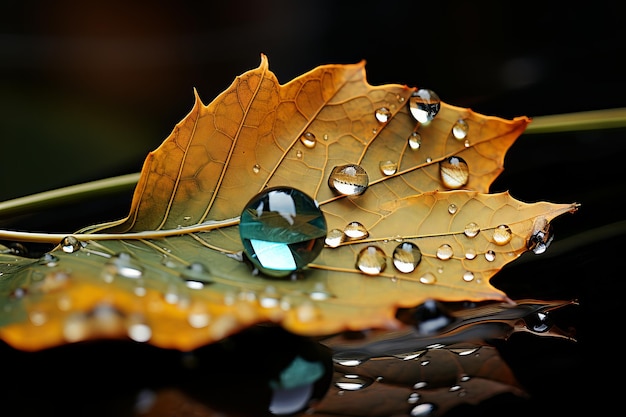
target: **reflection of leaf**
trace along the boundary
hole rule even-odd
[[[87,227],[38,261],[6,253],[0,259],[3,301],[0,335],[12,344],[28,349],[100,337],[129,337],[165,347],[191,349],[262,321],[281,323],[286,329],[303,334],[325,334],[348,329],[396,326],[395,308],[414,306],[429,298],[448,300],[504,300],[507,296],[489,284],[489,277],[527,250],[535,238],[548,241],[550,220],[576,208],[576,204],[522,203],[506,193],[487,194],[489,186],[502,169],[505,151],[523,131],[530,120],[524,116],[508,121],[442,103],[438,116],[424,126],[414,121],[406,105],[415,89],[400,85],[371,86],[365,81],[363,64],[321,66],[281,86],[262,57],[261,66],[240,76],[207,107],[197,97],[192,111],[177,125],[170,136],[145,161],[128,217],[115,222]],[[349,222],[360,222],[369,236],[325,247],[319,257],[294,280],[268,279],[253,273],[242,257],[238,218],[247,200],[272,185],[297,188],[318,201],[329,229],[343,230]],[[327,185],[334,166],[357,163],[368,173],[368,188],[362,195],[339,195]],[[402,272],[393,267],[393,251],[401,243],[418,245],[422,262]],[[385,255],[373,261],[382,272],[373,277],[356,268],[358,252],[375,244]],[[448,168],[467,180],[447,191],[440,173],[441,166],[450,158],[457,158]],[[450,132],[460,118],[470,127],[467,136],[460,141]],[[468,164],[468,172],[457,172],[459,157]],[[389,110],[386,120],[374,116],[382,108]],[[391,172],[381,171],[381,162],[390,166]],[[498,243],[499,227],[505,238]]]

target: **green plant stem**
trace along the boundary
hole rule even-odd
[[[525,130],[524,134],[551,133],[557,133],[569,131],[596,130],[626,127],[626,108],[609,109],[583,112],[533,117],[531,122]]]

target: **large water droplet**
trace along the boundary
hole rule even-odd
[[[342,230],[338,229],[333,229],[328,232],[328,233],[325,239],[325,244],[333,248],[338,247],[343,242],[344,238],[344,233]]]
[[[454,137],[459,140],[464,140],[467,135],[469,128],[469,127],[466,121],[462,119],[460,119],[453,125],[452,130],[452,132]]]
[[[437,250],[436,254],[437,258],[441,259],[442,260],[446,260],[450,259],[453,255],[453,250],[451,246],[447,244],[442,244]]]
[[[408,144],[410,149],[414,150],[418,150],[421,146],[422,139],[420,134],[417,132],[412,132],[408,139]]]
[[[305,132],[300,138],[300,139],[304,146],[308,148],[312,148],[315,147],[316,143],[316,138],[314,134],[310,132]]]
[[[457,156],[452,156],[440,162],[440,173],[442,182],[447,188],[454,189],[460,188],[467,184],[469,179],[469,168],[465,160]]]
[[[369,235],[369,233],[365,226],[359,222],[355,221],[350,223],[345,227],[343,232],[346,238],[350,240],[361,240],[367,238]]]
[[[512,238],[512,232],[509,226],[503,224],[498,226],[494,229],[493,238],[494,243],[498,245],[504,245],[510,242]]]
[[[389,161],[380,161],[379,166],[382,173],[387,176],[395,174],[397,171],[397,163],[387,160]]]
[[[385,107],[381,107],[375,111],[375,116],[377,120],[381,123],[385,123],[388,122],[392,115],[390,110],[389,109]]]
[[[70,235],[63,238],[60,244],[62,251],[68,253],[73,253],[81,249],[82,247],[82,243],[75,237]]]
[[[360,195],[367,189],[369,182],[369,178],[367,172],[361,166],[354,164],[346,164],[348,165],[337,166],[333,168],[328,180],[328,184],[330,188],[344,195]]]
[[[109,259],[105,264],[105,272],[111,275],[118,275],[123,277],[135,279],[140,278],[143,274],[143,267],[140,262],[129,253],[125,252],[120,252]]]
[[[400,244],[395,248],[392,256],[394,265],[397,270],[404,273],[409,273],[414,271],[421,261],[422,255],[418,246],[411,242],[405,242]]]
[[[423,124],[431,122],[440,110],[440,100],[438,96],[434,91],[427,89],[419,89],[413,93],[409,99],[409,109],[413,117],[419,122]]]
[[[478,224],[474,222],[471,222],[466,225],[464,229],[464,233],[467,237],[471,238],[475,237],[479,234],[480,230],[480,228]]]
[[[457,212],[458,208],[456,204],[452,203],[448,205],[448,213],[451,214],[455,214]]]
[[[246,205],[241,213],[239,231],[244,247],[244,252],[249,260],[261,271],[268,275],[279,277],[290,275],[294,271],[302,269],[317,257],[323,248],[326,235],[326,221],[316,201],[301,191],[288,187],[271,187],[253,197]]]
[[[368,275],[377,275],[384,271],[386,267],[386,256],[383,250],[376,246],[371,245],[362,249],[357,256],[356,266],[359,270]]]

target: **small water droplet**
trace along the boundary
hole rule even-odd
[[[105,264],[105,273],[112,276],[117,275],[128,278],[136,279],[141,277],[143,274],[143,268],[139,262],[130,253],[124,252],[120,252],[109,259]]]
[[[427,383],[423,381],[419,381],[421,382],[418,382],[413,385],[413,389],[421,389],[426,387],[427,385]]]
[[[305,132],[300,138],[301,141],[304,146],[308,148],[314,148],[316,144],[316,138],[314,134],[310,132]]]
[[[527,242],[527,246],[528,250],[532,250],[537,255],[544,253],[552,242],[553,238],[553,227],[544,216],[535,219],[530,237]]]
[[[470,139],[466,139],[464,142],[464,147],[469,148],[471,145],[470,141],[468,140]]]
[[[368,377],[350,374],[339,377],[335,381],[335,385],[340,389],[347,391],[355,391],[360,390],[372,384],[373,380]]]
[[[431,163],[432,162],[432,158],[431,157],[427,157],[426,160],[427,163]]]
[[[434,91],[427,89],[420,89],[412,93],[408,104],[410,112],[415,119],[420,123],[425,124],[433,120],[439,111],[440,109],[440,99]]]
[[[395,174],[397,171],[397,164],[393,162],[388,160],[389,161],[380,161],[379,166],[382,173],[387,176]]]
[[[468,133],[469,127],[467,123],[464,119],[460,119],[453,125],[452,130],[453,135],[456,139],[461,140],[465,139]]]
[[[417,393],[411,393],[407,401],[410,404],[416,404],[419,400],[420,399],[420,395]]]
[[[381,107],[375,111],[375,116],[377,120],[381,123],[385,123],[388,122],[392,115],[390,110],[389,109],[385,107]]]
[[[463,275],[463,280],[466,282],[470,282],[474,280],[474,273],[470,271],[466,271]]]
[[[48,320],[48,316],[47,315],[44,311],[36,310],[35,311],[31,311],[28,316],[32,324],[36,326],[41,326],[45,324]]]
[[[259,164],[254,164],[256,165],[253,165],[252,169],[254,174],[258,174],[260,172],[261,168]]]
[[[59,259],[58,257],[50,253],[45,253],[41,258],[39,262],[40,264],[45,265],[49,267],[54,267],[58,265]]]
[[[204,283],[212,283],[213,281],[212,277],[208,268],[203,264],[199,262],[191,262],[181,273],[181,278],[187,281],[199,282]]]
[[[303,155],[303,152],[300,150],[299,149],[296,153],[296,158],[298,159],[302,159]]]
[[[484,255],[484,256],[487,261],[492,262],[494,261],[496,257],[496,253],[492,250],[488,250]]]
[[[510,242],[512,238],[512,232],[509,226],[503,224],[498,226],[494,229],[493,238],[494,243],[498,245],[504,245]]]
[[[436,276],[430,272],[426,272],[420,277],[419,281],[423,284],[425,284],[430,285],[435,283],[436,281]]]
[[[368,275],[377,275],[384,271],[386,267],[386,256],[383,250],[376,246],[371,245],[362,249],[357,256],[356,267],[362,272]]]
[[[325,244],[333,248],[338,247],[343,241],[344,237],[344,233],[342,230],[338,229],[331,229],[333,230],[329,231],[325,239]]]
[[[480,228],[478,224],[474,222],[471,222],[466,225],[464,229],[464,233],[467,237],[472,238],[476,237],[479,233],[480,232]]]
[[[206,310],[203,304],[198,303],[193,305],[190,312],[187,317],[187,321],[191,327],[196,328],[202,328],[206,327],[210,324],[211,318],[210,314]]]
[[[366,191],[369,183],[369,178],[366,171],[361,166],[354,164],[346,164],[348,165],[337,166],[333,168],[328,180],[328,184],[330,188],[344,195],[359,195]]]
[[[371,357],[366,352],[352,351],[340,351],[333,354],[332,358],[333,362],[342,366],[353,367],[357,366],[368,360]]]
[[[410,416],[413,417],[426,417],[433,416],[436,409],[435,405],[431,403],[423,403],[414,407],[410,412]]]
[[[475,259],[477,255],[475,250],[473,248],[469,248],[466,250],[465,257],[466,259],[471,260]]]
[[[378,130],[375,128],[372,129],[372,134],[374,134],[374,135],[378,133]]]
[[[410,149],[415,150],[413,151],[418,150],[421,146],[422,140],[421,135],[417,132],[412,132],[408,139],[408,144]]]
[[[62,250],[66,253],[73,253],[81,249],[82,247],[82,243],[75,237],[70,235],[63,238],[60,244]]]
[[[240,217],[239,233],[244,247],[244,252],[253,265],[265,274],[277,277],[283,277],[303,268],[316,258],[323,248],[327,230],[325,218],[316,201],[301,191],[288,187],[271,187],[254,196],[245,206]]]
[[[350,240],[361,240],[367,238],[369,235],[369,233],[365,226],[359,222],[355,221],[350,223],[345,227],[343,232],[345,236]]]
[[[392,256],[394,265],[397,270],[404,273],[409,273],[415,270],[421,261],[422,255],[418,246],[411,242],[405,242],[400,244],[395,248]]]
[[[329,135],[328,134],[324,134],[323,136],[323,140],[326,141],[330,140],[329,139]]]
[[[398,95],[397,93],[396,98],[399,101],[397,102],[403,103],[405,101],[405,97],[404,97],[399,94]]]
[[[457,212],[458,208],[455,203],[450,203],[448,207],[448,213],[451,214],[455,214]]]
[[[440,173],[442,182],[447,188],[454,189],[460,188],[467,184],[469,179],[469,168],[465,160],[457,156],[452,156],[440,162]]]
[[[450,259],[453,255],[453,251],[452,247],[448,244],[442,244],[437,250],[436,254],[437,258],[441,259],[442,260],[446,260]]]
[[[128,317],[127,328],[127,333],[130,338],[131,339],[137,342],[145,342],[149,341],[152,336],[152,330],[145,320],[143,316],[139,314],[135,314]]]

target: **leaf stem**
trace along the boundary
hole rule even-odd
[[[532,118],[532,122],[528,125],[524,133],[534,134],[543,133],[555,133],[571,131],[593,130],[613,128],[621,128],[626,127],[626,108],[609,109],[552,115],[538,116]]]

